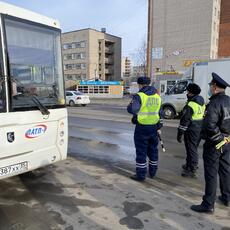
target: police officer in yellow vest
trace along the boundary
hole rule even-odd
[[[139,77],[137,81],[139,88],[139,92],[133,96],[131,103],[127,106],[127,111],[133,115],[132,123],[136,125],[134,135],[134,139],[136,150],[136,174],[130,178],[137,181],[144,181],[147,173],[147,163],[146,159],[148,155],[149,173],[150,178],[154,177],[157,171],[158,165],[158,137],[157,133],[163,125],[162,113],[161,108],[161,99],[156,90],[153,86],[149,86],[150,82],[150,79],[146,77]]]
[[[198,167],[198,146],[201,140],[200,133],[201,133],[203,116],[204,116],[205,106],[203,97],[199,95],[201,91],[200,87],[194,83],[190,83],[187,87],[187,96],[188,100],[182,112],[182,116],[180,120],[180,124],[178,128],[177,139],[180,144],[182,141],[182,137],[184,134],[184,138],[186,153],[186,163],[182,167],[182,176],[187,177],[196,177],[196,171]]]

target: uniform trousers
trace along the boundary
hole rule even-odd
[[[209,141],[205,141],[203,148],[204,173],[205,179],[205,194],[203,197],[203,201],[202,203],[205,207],[210,208],[214,208],[215,199],[216,199],[217,180],[217,176],[219,173],[219,177],[220,191],[223,199],[230,202],[230,144],[227,144],[222,147],[222,150],[216,150],[215,146]]]
[[[158,167],[158,147],[157,149],[158,143],[157,129],[156,125],[141,125],[137,124],[135,128],[134,136],[134,140],[136,151],[136,174],[138,178],[144,179],[147,173],[147,163],[146,159],[148,156],[149,162],[149,174],[152,178],[156,174]]]
[[[186,165],[193,170],[195,170],[197,169],[199,156],[198,155],[198,147],[201,139],[200,136],[201,129],[201,125],[192,125],[194,126],[190,126],[184,134],[184,138],[186,153]]]

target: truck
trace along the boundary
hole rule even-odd
[[[209,87],[208,84],[212,78],[212,72],[215,72],[217,74],[227,82],[230,83],[230,59],[225,58],[221,59],[212,60],[205,62],[201,62],[193,63],[191,67],[185,72],[181,80],[178,80],[172,88],[167,90],[167,91],[162,97],[162,106],[165,119],[172,119],[179,115],[186,103],[187,99],[187,93],[186,89],[188,84],[192,82],[198,84],[202,90],[200,95],[204,98],[206,105],[209,100],[208,91]],[[225,94],[230,95],[230,90],[228,87]]]

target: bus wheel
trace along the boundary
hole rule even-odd
[[[173,107],[169,106],[164,106],[166,107],[163,107],[164,118],[167,119],[173,119],[176,115],[176,113]]]
[[[69,106],[73,107],[74,105],[75,107],[75,104],[73,100],[69,101]]]

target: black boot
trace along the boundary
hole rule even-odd
[[[187,170],[189,169],[189,166],[187,164],[183,164],[182,167],[182,169]]]
[[[183,164],[182,167],[182,169],[186,170],[191,169],[191,167],[186,164]],[[194,168],[193,166],[192,169],[197,170],[198,168],[198,166],[195,166]]]
[[[218,196],[219,201],[221,201],[221,203],[227,207],[229,207],[230,206],[230,202],[224,199],[223,196]]]
[[[183,169],[181,175],[181,176],[186,177],[197,178],[196,170],[187,169]]]
[[[193,205],[191,206],[191,210],[195,211],[196,212],[202,213],[213,214],[214,210],[213,208],[208,208],[204,206],[202,204],[200,205]]]
[[[132,178],[130,179],[141,182],[145,180],[145,178],[141,178],[139,177],[135,174],[129,177]]]

